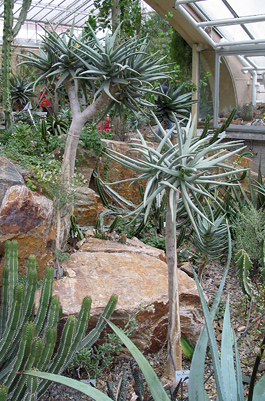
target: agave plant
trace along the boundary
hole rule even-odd
[[[190,112],[190,106],[198,101],[196,100],[192,100],[192,92],[186,93],[182,93],[183,89],[183,84],[176,89],[175,90],[173,86],[169,86],[167,93],[164,95],[159,95],[157,102],[157,109],[155,112],[155,114],[160,121],[165,121],[172,120],[173,113],[177,118],[182,119],[188,119]]]
[[[215,224],[207,216],[212,214],[206,212],[211,208],[209,201],[216,202],[208,188],[218,185],[234,185],[224,180],[232,174],[236,174],[245,170],[237,170],[231,165],[222,163],[227,159],[244,148],[237,149],[228,153],[224,150],[240,146],[243,142],[237,141],[226,143],[221,143],[221,139],[215,138],[215,142],[203,134],[202,138],[194,137],[194,122],[190,118],[185,128],[181,128],[179,121],[174,115],[175,126],[168,133],[164,130],[158,119],[154,116],[164,138],[161,138],[154,133],[160,141],[158,147],[154,149],[148,146],[140,132],[137,131],[142,144],[132,144],[130,150],[131,154],[138,154],[139,158],[121,154],[111,149],[106,150],[107,155],[113,160],[139,173],[138,177],[121,181],[126,182],[137,180],[147,180],[143,201],[131,214],[137,216],[143,211],[145,222],[149,215],[153,202],[158,194],[165,192],[167,196],[166,231],[166,249],[168,269],[169,302],[168,360],[172,374],[181,368],[181,354],[179,313],[177,279],[176,230],[176,217],[178,202],[180,197],[195,231],[199,238],[201,238],[195,215],[199,215],[210,224]],[[174,145],[170,140],[173,129],[177,131],[178,144]],[[216,172],[216,168],[222,168],[221,172]]]
[[[15,76],[14,76],[10,78],[10,92],[12,101],[12,105],[14,109],[18,112],[22,110],[25,105],[30,101],[30,98],[34,96],[34,94],[32,90],[32,84],[30,83],[25,82],[24,80],[19,77]]]

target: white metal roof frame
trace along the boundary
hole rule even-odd
[[[265,2],[262,0],[254,0],[246,2],[249,8],[251,4],[256,6],[255,14],[249,15],[244,12],[243,2],[239,0],[176,0],[174,6],[192,25],[215,51],[215,79],[214,102],[214,126],[218,126],[219,92],[220,68],[220,58],[224,56],[235,55],[239,57],[242,64],[242,72],[251,72],[253,79],[252,104],[256,104],[257,73],[261,73],[265,84]],[[254,30],[252,24],[259,25],[259,30]],[[210,2],[212,6],[211,12],[208,13]],[[223,14],[226,14],[227,18],[222,18]],[[244,10],[249,12],[248,8]],[[215,18],[216,15],[221,18]]]
[[[35,23],[35,24],[48,22],[52,24],[58,25],[71,26],[74,16],[75,18],[75,26],[81,29],[91,13],[91,9],[93,9],[93,0],[33,0],[27,14],[25,23]],[[14,20],[17,21],[22,5],[22,0],[14,0]],[[3,20],[4,14],[4,1],[0,0],[0,19]]]

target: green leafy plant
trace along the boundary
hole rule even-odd
[[[157,108],[154,112],[157,117],[160,121],[165,121],[173,119],[172,114],[173,112],[178,119],[188,119],[190,112],[190,106],[198,101],[196,100],[192,100],[192,92],[187,93],[183,93],[183,84],[177,88],[172,87],[174,86],[169,86],[166,95],[162,93],[158,97],[157,104]]]
[[[248,203],[242,209],[238,211],[233,225],[234,245],[235,253],[242,249],[244,249],[249,256],[253,263],[257,266],[259,265],[260,255],[261,242],[265,237],[265,212],[261,209],[257,210],[252,204]]]
[[[5,145],[4,151],[7,153],[7,156],[14,160],[16,158],[19,160],[26,156],[36,156],[41,154],[43,150],[44,144],[41,137],[38,132],[34,129],[28,124],[25,124],[19,121],[12,132],[9,136]]]
[[[233,400],[244,401],[244,393],[241,369],[238,349],[235,334],[231,325],[229,309],[229,297],[227,301],[224,317],[221,346],[221,351],[220,358],[216,340],[214,334],[214,330],[212,324],[220,299],[225,277],[227,273],[227,267],[224,276],[211,310],[209,311],[204,295],[196,275],[195,278],[199,293],[206,324],[202,332],[196,345],[191,365],[189,383],[189,400],[209,400],[204,388],[204,363],[206,355],[207,343],[209,341],[212,360],[218,400],[223,401]],[[254,385],[257,369],[255,365],[250,385],[248,401],[252,400],[255,401],[264,399],[265,395],[265,375],[262,376],[255,386]],[[258,363],[263,351],[258,354]],[[235,352],[235,362],[233,356]]]
[[[32,90],[32,83],[27,83],[24,79],[17,76],[14,76],[10,78],[10,91],[12,103],[12,107],[13,107],[15,111],[21,111],[23,108],[30,100],[34,95],[34,94]]]
[[[3,387],[0,391],[4,393],[8,390],[8,400],[17,401],[24,399],[27,395],[26,377],[18,376],[16,372],[23,369],[29,369],[33,367],[53,373],[60,373],[67,367],[76,352],[86,346],[92,346],[99,336],[106,323],[103,318],[111,315],[117,301],[117,296],[112,296],[96,326],[89,334],[85,334],[90,313],[91,301],[89,297],[85,297],[77,320],[73,315],[67,319],[56,351],[54,352],[58,322],[62,311],[57,296],[52,296],[52,290],[54,274],[53,268],[47,266],[45,276],[41,290],[39,302],[36,312],[34,302],[37,285],[37,267],[35,258],[32,254],[29,258],[26,280],[24,279],[25,284],[19,282],[18,270],[17,243],[13,242],[6,242],[5,262],[2,281],[2,291],[0,317],[0,383]],[[38,382],[34,392],[39,396],[45,392],[49,385],[47,381],[43,380]]]
[[[59,115],[54,114],[52,115],[47,116],[46,121],[46,127],[50,134],[54,136],[57,136],[66,135],[68,131],[69,127],[69,126],[68,122]]]
[[[197,215],[196,218],[199,232],[200,236],[199,237],[196,231],[193,236],[193,240],[199,251],[203,260],[200,265],[198,271],[198,276],[200,283],[201,281],[204,267],[208,262],[208,260],[214,260],[220,258],[228,248],[227,225],[225,221],[225,215],[218,216],[212,219],[212,223],[204,219],[199,215]]]

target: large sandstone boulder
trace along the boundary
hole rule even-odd
[[[29,255],[33,253],[36,257],[39,268],[39,278],[43,277],[45,268],[48,264],[51,265],[53,260],[53,253],[55,249],[55,233],[56,235],[53,202],[45,197],[37,194],[31,191],[25,186],[21,186],[14,185],[7,190],[0,209],[0,270],[2,273],[4,262],[5,242],[8,240],[18,240],[19,263],[20,273],[25,274],[27,266]]]
[[[100,196],[93,190],[89,188],[85,187],[79,187],[75,193],[74,215],[76,219],[77,224],[81,226],[95,226],[96,221],[99,216],[105,209],[100,199]]]
[[[167,264],[163,261],[165,257],[163,251],[145,245],[138,240],[128,240],[124,245],[114,241],[106,241],[91,237],[85,239],[78,251],[72,255],[70,259],[64,266],[65,278],[54,283],[54,294],[59,296],[64,316],[78,314],[83,298],[88,295],[92,297],[91,328],[107,303],[110,297],[114,293],[118,295],[118,304],[111,320],[120,327],[124,327],[130,316],[137,312],[138,329],[134,332],[132,339],[142,351],[156,351],[162,346],[166,339],[168,318],[168,293]],[[179,283],[182,333],[188,338],[196,340],[201,330],[203,322],[200,306],[200,302],[195,282],[185,273],[179,270]]]
[[[22,176],[19,172],[18,170],[13,163],[11,163],[8,159],[4,157],[0,157],[0,206],[2,202],[7,189],[12,186],[15,185],[24,185],[24,180]]]
[[[128,179],[135,178],[138,174],[132,170],[124,167],[120,164],[104,156],[100,160],[98,166],[100,176],[103,177],[105,182],[113,182],[120,181]],[[113,189],[126,199],[137,205],[142,201],[139,189],[139,185],[144,183],[137,181],[135,182],[128,182],[112,185],[112,189]],[[114,141],[110,140],[103,140],[104,145],[108,148],[112,149],[122,154],[126,154],[130,148],[130,144],[123,142]],[[133,157],[137,157],[137,153],[133,153]],[[149,145],[152,146],[152,144]]]

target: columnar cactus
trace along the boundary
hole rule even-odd
[[[78,317],[69,317],[64,327],[57,351],[53,357],[56,340],[57,327],[62,310],[60,306],[58,297],[52,295],[52,290],[54,273],[51,267],[46,268],[45,275],[38,307],[35,314],[34,298],[37,285],[37,272],[35,256],[30,256],[29,260],[25,285],[18,282],[18,267],[17,242],[6,242],[5,266],[3,271],[1,308],[0,313],[0,400],[24,401],[36,400],[46,391],[50,383],[45,380],[36,381],[29,379],[24,375],[17,375],[16,373],[23,370],[32,368],[53,373],[62,373],[70,362],[74,354],[83,347],[92,346],[98,338],[106,323],[104,318],[109,318],[115,307],[118,298],[113,294],[96,326],[89,334],[85,335],[90,314],[91,302],[90,297],[85,297]]]
[[[20,29],[26,18],[28,9],[29,9],[32,0],[23,0],[21,4],[20,14],[16,23],[14,27],[13,26],[14,14],[13,16],[14,0],[4,0],[4,19],[3,34],[2,55],[3,95],[3,102],[6,121],[7,127],[11,126],[10,125],[11,119],[11,110],[12,112],[11,104],[10,85],[11,63],[11,49],[12,43],[14,39],[17,35]]]

